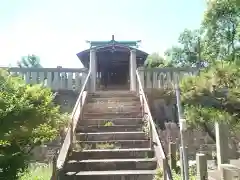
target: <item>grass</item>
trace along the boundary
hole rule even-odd
[[[51,178],[52,172],[52,166],[48,164],[38,163],[34,163],[32,164],[31,164],[28,170],[20,176],[19,180],[49,180]]]
[[[190,167],[189,170],[189,180],[194,180],[198,179],[196,177],[196,171],[195,167]],[[153,180],[163,180],[163,173],[161,169],[157,169],[157,172]],[[173,180],[182,180],[182,178],[180,174],[175,172],[173,169],[172,172]]]

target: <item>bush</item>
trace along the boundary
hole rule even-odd
[[[50,180],[52,173],[52,169],[51,165],[45,164],[36,164],[38,163],[30,165],[29,169],[25,171],[26,172],[21,175],[20,176],[19,180]]]
[[[195,169],[197,168],[192,167],[194,168],[190,167],[189,170],[189,180],[196,180],[196,171]],[[163,180],[163,173],[161,169],[159,169],[161,168],[157,169],[156,175],[154,176],[154,180]],[[172,176],[173,180],[180,180],[182,179],[180,174],[175,172],[176,171],[172,170]]]
[[[19,78],[10,76],[6,71],[0,70],[0,178],[8,180],[17,179],[18,174],[26,169],[28,165],[28,160],[31,156],[31,150],[35,147],[41,144],[52,140],[57,136],[59,127],[65,122],[61,119],[61,115],[58,107],[53,104],[53,95],[50,89],[44,88],[39,85],[27,85]]]

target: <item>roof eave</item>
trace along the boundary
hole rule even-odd
[[[90,53],[90,50],[93,49],[98,50],[109,47],[117,47],[129,49],[129,51],[131,50],[135,50],[141,54],[142,56],[147,57],[149,54],[143,51],[136,48],[124,45],[118,44],[109,44],[102,46],[98,46],[87,49],[80,52],[76,54],[81,61],[82,63],[81,57],[85,55],[83,54]]]

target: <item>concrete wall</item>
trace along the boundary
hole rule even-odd
[[[54,100],[56,104],[60,106],[60,111],[64,113],[66,112],[67,113],[71,113],[74,107],[76,102],[79,95],[79,92],[71,91],[72,90],[68,90],[64,91],[57,91],[57,92],[56,96]]]

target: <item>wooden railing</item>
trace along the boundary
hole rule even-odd
[[[41,84],[44,86],[51,88],[51,89],[56,91],[61,90],[69,90],[80,91],[82,88],[82,86],[87,75],[88,69],[86,68],[24,68],[14,67],[10,68],[4,67],[0,67],[9,71],[11,75],[15,75],[19,76],[23,79],[24,79],[27,84]]]
[[[143,89],[154,88],[173,88],[174,83],[176,79],[182,80],[181,79],[185,76],[190,76],[197,75],[199,71],[199,69],[197,68],[147,68],[139,67],[138,70],[139,76],[140,76]]]
[[[150,139],[150,143],[151,148],[153,147],[157,159],[158,167],[162,169],[163,171],[164,180],[172,180],[172,176],[170,168],[168,164],[167,158],[163,149],[163,146],[159,138],[156,127],[151,114],[150,108],[149,108],[147,99],[145,95],[144,91],[138,71],[136,71],[137,81],[138,89],[138,93],[140,97],[141,106],[142,108],[142,112],[148,122],[149,133]]]
[[[57,158],[55,158],[55,160],[56,164],[53,164],[54,169],[53,167],[52,179],[50,180],[58,180],[59,174],[61,171],[64,165],[68,154],[71,150],[72,147],[75,130],[78,122],[82,117],[83,113],[83,108],[85,101],[87,97],[87,93],[86,88],[89,84],[90,76],[90,72],[89,72],[84,82],[80,93],[73,110],[71,116],[68,129],[66,134],[65,139],[59,152]]]

